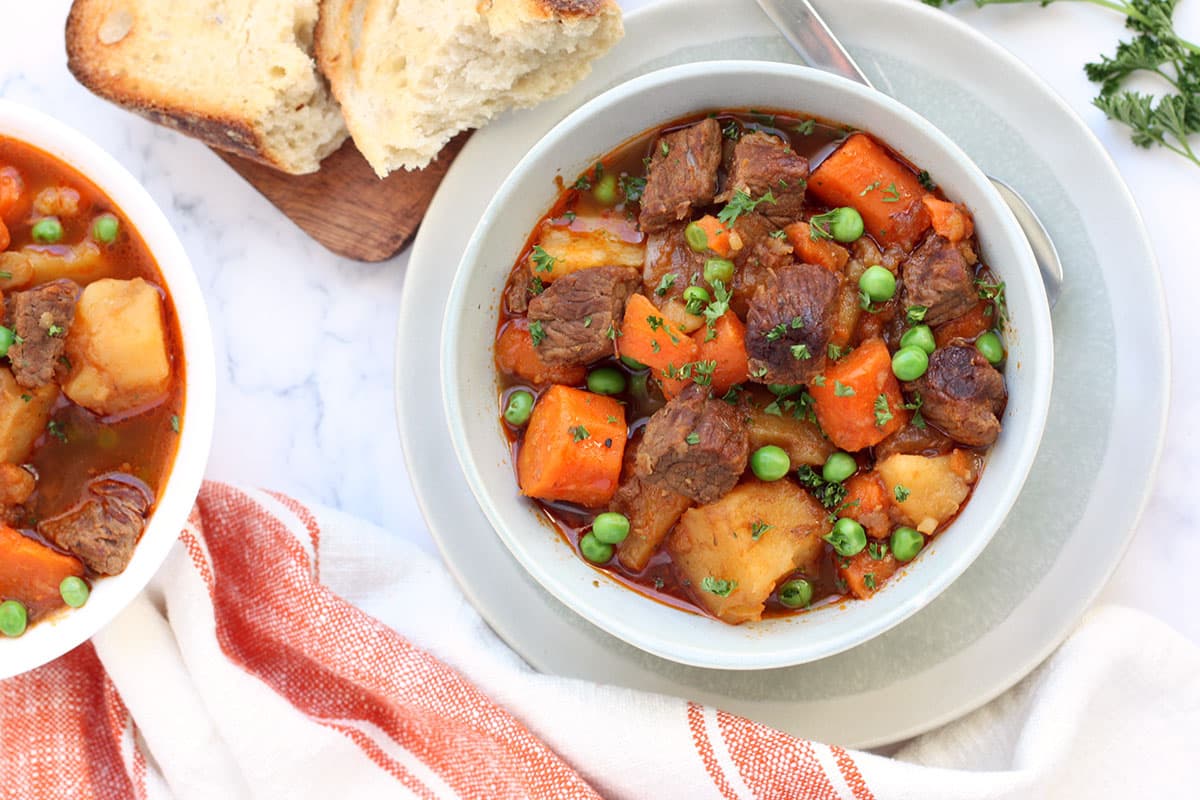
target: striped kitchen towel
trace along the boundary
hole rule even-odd
[[[1152,620],[1122,609],[1097,612],[1045,666],[1007,696],[887,758],[801,740],[727,713],[679,700],[535,673],[495,638],[437,563],[411,545],[337,512],[311,509],[283,496],[208,483],[171,557],[145,593],[99,636],[54,663],[0,684],[0,798],[488,798],[812,798],[817,799],[1102,797],[1189,797],[1194,734],[1200,727],[1200,656],[1194,647]]]

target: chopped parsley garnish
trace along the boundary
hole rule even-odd
[[[814,132],[816,123],[814,119],[810,119],[804,121],[798,125],[794,126],[792,130],[805,136],[811,135]]]
[[[64,332],[64,328],[56,324],[52,324],[47,328],[47,333],[49,337],[60,337]]]
[[[726,205],[718,214],[718,220],[729,229],[737,219],[744,214],[752,212],[762,203],[775,204],[777,201],[770,189],[756,200],[744,191],[739,189],[735,191],[733,196]]]
[[[1005,289],[1005,283],[1001,281],[997,283],[989,283],[982,279],[976,279],[975,284],[980,298],[991,302],[993,307],[993,315],[996,320],[1004,321],[1008,318],[1006,306]]]
[[[711,576],[706,576],[701,583],[701,588],[705,591],[721,597],[728,597],[737,586],[737,580],[717,579]]]
[[[574,442],[578,443],[589,438],[590,434],[584,425],[578,425],[570,428],[568,430],[572,435]]]
[[[61,356],[56,360],[68,370],[72,370],[72,363],[68,357],[64,355],[65,356]]]
[[[788,332],[788,327],[786,323],[780,323],[780,324],[769,330],[764,335],[767,340],[772,342],[777,341],[783,337]]]
[[[922,306],[918,305],[908,307],[906,313],[907,322],[911,325],[915,325],[920,323],[924,320],[928,310],[928,306]]]
[[[580,175],[572,186],[573,189],[584,191],[590,190],[592,186],[591,182],[588,178],[586,172],[585,174]]]
[[[664,157],[670,154],[670,148],[667,142],[663,139],[660,144],[661,153]]]
[[[786,238],[786,233],[783,229],[779,229],[770,233],[769,236],[776,239],[782,239]]]
[[[871,541],[868,545],[868,553],[871,559],[877,561],[883,560],[887,556],[888,548],[888,544],[876,541]]]
[[[627,202],[639,202],[643,195],[646,185],[646,179],[642,177],[638,177],[626,175],[622,175],[619,180],[620,185],[622,192],[625,197]]]
[[[170,425],[173,432],[177,434],[180,432],[180,419],[178,415],[172,415],[170,419]]]
[[[696,384],[704,386],[711,385],[713,377],[717,364],[717,360],[709,360],[705,361],[697,361],[693,363],[693,379]]]
[[[837,397],[848,397],[855,396],[856,393],[853,387],[842,384],[840,381],[835,380],[834,389],[834,395]]]
[[[0,271],[0,280],[11,280],[13,276],[12,272],[4,271]]]
[[[749,373],[751,377],[762,379],[768,374],[768,369],[765,365],[764,366],[751,369]]]
[[[544,292],[545,286],[541,278],[537,276],[533,276],[530,282],[530,291],[534,296],[539,295]]]
[[[898,502],[903,502],[908,499],[911,493],[909,489],[899,484],[897,484],[894,489],[894,496]]]
[[[776,115],[754,110],[750,110],[749,114],[757,123],[770,127],[774,127],[776,124]]]
[[[812,385],[820,387],[826,385],[826,377],[823,375],[815,375],[811,381]]]
[[[620,330],[616,328],[614,323],[611,322],[606,330],[606,337],[615,341],[618,337],[624,335]]]
[[[685,440],[688,445],[695,445],[699,444],[700,440],[699,434],[693,431],[686,436]]]
[[[860,197],[864,197],[869,193],[879,188],[882,182],[877,180],[867,185],[859,194]]]
[[[609,424],[615,424],[618,422],[617,417],[611,415],[607,415],[606,419]]]
[[[676,276],[674,272],[668,272],[662,276],[658,285],[654,292],[658,296],[665,296],[670,288],[675,284]]]
[[[828,359],[836,361],[848,354],[852,349],[849,345],[845,346],[839,346],[830,342],[827,348]]]
[[[723,135],[727,138],[733,141],[737,141],[741,137],[743,132],[741,127],[736,120],[731,120],[722,131]]]
[[[651,331],[656,331],[664,326],[664,318],[651,315],[646,318],[646,319]]]
[[[656,576],[653,581],[655,589],[662,589],[666,583],[662,577]]]
[[[752,539],[757,540],[767,531],[774,527],[765,523],[761,520],[757,520],[752,523],[751,529]]]
[[[863,577],[864,586],[872,591],[877,589],[876,579],[874,573],[866,573]]]
[[[545,339],[545,333],[541,321],[535,320],[529,324],[529,330],[533,344],[536,348]]]
[[[886,393],[880,393],[876,399],[874,405],[875,424],[879,427],[883,427],[895,417],[891,411]]]
[[[29,394],[22,394],[20,399],[24,402],[27,403],[32,402],[33,396]]]
[[[592,315],[586,315],[583,320],[583,324],[585,328],[590,328],[592,321]]]
[[[790,327],[797,330],[805,328],[804,319],[800,316],[794,316],[790,322]]]
[[[708,304],[703,313],[709,329],[709,333],[713,334],[712,338],[715,338],[715,322],[728,311],[731,294],[720,280],[715,280],[711,283],[714,300]],[[707,337],[705,341],[711,340]]]
[[[540,272],[551,272],[555,263],[559,260],[551,255],[540,245],[536,245],[532,250],[531,261],[533,262],[535,271]]]
[[[657,339],[652,339],[651,342],[652,351],[656,353],[661,352],[661,346]]]
[[[899,202],[901,198],[901,194],[895,183],[893,182],[884,190],[883,195],[882,202],[887,203],[895,203]]]
[[[568,210],[562,216],[568,223],[572,223],[576,218],[576,214],[574,211]]]
[[[903,408],[914,412],[911,421],[913,426],[921,430],[925,430],[926,424],[921,412],[921,408],[923,404],[923,398],[919,392],[914,392],[914,399],[910,402],[904,404]]]
[[[837,214],[836,209],[819,215],[816,215],[809,219],[809,233],[811,241],[829,240],[833,240],[833,236],[830,227]]]
[[[739,397],[739,393],[742,389],[741,384],[733,384],[722,397],[721,400],[732,405],[737,403]]]
[[[917,178],[921,186],[928,191],[932,191],[936,188],[936,184],[932,179],[929,172],[925,170],[921,170],[918,174]]]
[[[822,476],[807,465],[802,465],[797,470],[797,476],[800,484],[811,490],[815,498],[828,510],[840,508],[847,494],[847,489],[843,483],[825,481]]]
[[[812,357],[806,344],[801,343],[801,344],[792,345],[789,349],[793,358],[797,360],[808,360]]]
[[[68,442],[68,437],[65,430],[59,422],[55,420],[51,420],[47,424],[46,428],[49,434],[60,441],[64,444]]]

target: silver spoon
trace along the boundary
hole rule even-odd
[[[758,4],[793,47],[809,65],[849,78],[870,87],[875,88],[834,35],[808,0],[757,0]],[[1055,306],[1061,293],[1064,278],[1062,264],[1053,242],[1032,208],[1010,185],[995,177],[988,177],[1011,210],[1029,242],[1039,268],[1050,308]]]

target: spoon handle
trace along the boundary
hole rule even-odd
[[[808,65],[839,75],[871,87],[871,83],[857,64],[833,34],[808,0],[756,0],[758,4]]]

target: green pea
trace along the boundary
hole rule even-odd
[[[17,600],[8,600],[0,603],[0,633],[10,637],[19,637],[25,632],[28,622],[28,615],[25,606]]]
[[[865,530],[861,524],[851,518],[839,518],[835,523],[831,532],[824,537],[825,541],[829,542],[837,553],[844,557],[851,557],[862,551],[866,546],[867,542]]]
[[[592,533],[588,533],[581,537],[579,544],[581,554],[590,562],[598,564],[603,564],[608,562],[612,558],[613,552],[613,545],[602,542]]]
[[[10,329],[6,327],[0,326],[0,357],[6,356],[10,347],[15,343],[16,337],[15,333]]]
[[[822,469],[822,476],[825,481],[832,483],[841,483],[853,475],[857,470],[857,463],[852,456],[844,452],[835,452],[828,457]]]
[[[769,391],[774,395],[780,398],[786,397],[799,391],[801,387],[797,385],[779,384],[769,384],[768,387]]]
[[[975,343],[977,349],[991,364],[996,365],[1000,364],[1004,359],[1005,355],[1003,345],[998,335],[992,331],[988,331],[978,337]]]
[[[617,202],[617,178],[615,174],[608,172],[601,177],[592,190],[593,196],[600,205],[610,206]]]
[[[924,375],[928,368],[929,356],[922,348],[914,346],[901,347],[894,355],[892,361],[893,372],[897,378],[903,381],[914,381]]]
[[[907,562],[915,558],[924,546],[924,537],[920,532],[910,527],[899,527],[891,535],[890,544],[892,552],[896,559],[902,562]]]
[[[601,367],[591,371],[588,375],[587,380],[588,389],[596,394],[613,395],[623,392],[626,387],[626,379],[624,374],[619,370],[613,367]]]
[[[630,522],[624,515],[616,512],[605,512],[600,514],[593,520],[592,531],[593,536],[601,543],[608,545],[618,544],[626,539],[630,531]]]
[[[64,233],[62,225],[57,217],[45,217],[35,222],[31,229],[31,235],[35,242],[46,244],[53,244],[61,241]]]
[[[835,240],[842,243],[850,243],[860,238],[864,232],[864,222],[859,212],[851,207],[841,207],[834,210],[829,225],[829,231]]]
[[[777,594],[780,603],[789,608],[799,608],[806,607],[811,603],[814,591],[811,582],[801,578],[787,581],[779,587]]]
[[[708,249],[708,241],[707,234],[703,227],[695,222],[690,222],[685,229],[685,238],[689,246],[694,252],[701,253]]]
[[[709,258],[705,264],[703,272],[704,279],[711,284],[716,281],[720,281],[727,286],[732,279],[734,274],[735,266],[733,262],[727,259],[719,258]]]
[[[931,356],[936,348],[936,341],[931,329],[928,325],[919,325],[912,328],[901,337],[900,344],[901,348],[911,346],[919,348]]]
[[[67,576],[60,584],[60,594],[64,602],[72,608],[83,607],[89,598],[90,590],[86,582],[81,578],[74,576]]]
[[[647,366],[627,356],[621,356],[620,361],[632,370],[636,371],[645,370]]]
[[[507,406],[504,412],[504,418],[510,424],[516,427],[524,426],[530,418],[534,403],[533,395],[529,391],[519,390],[512,393],[509,397]]]
[[[688,286],[683,293],[683,297],[686,303],[686,310],[688,314],[699,315],[711,300],[709,292],[701,286]]]
[[[760,479],[766,481],[775,481],[784,477],[790,470],[790,460],[786,452],[780,447],[773,445],[767,445],[756,450],[750,457],[750,466],[755,475]]]
[[[859,280],[859,289],[873,302],[883,302],[889,300],[894,296],[896,289],[896,278],[890,271],[878,265],[866,268]]]
[[[104,244],[111,244],[115,242],[117,238],[119,229],[119,223],[116,217],[111,214],[103,214],[95,219],[92,225],[92,236],[98,242]]]

